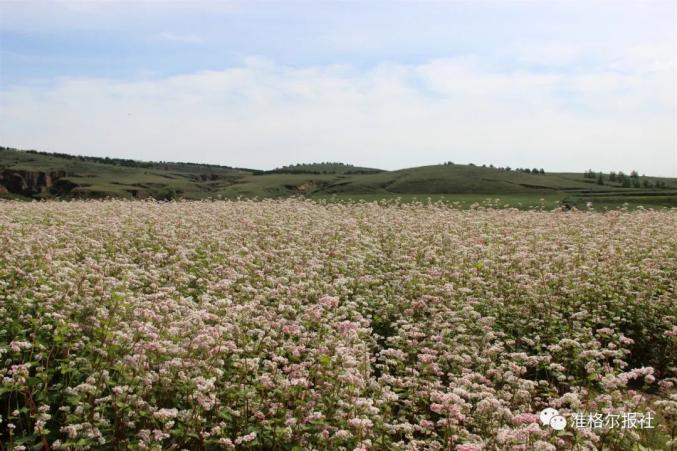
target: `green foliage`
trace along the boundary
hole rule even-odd
[[[383,170],[371,168],[358,167],[348,164],[337,162],[324,162],[320,163],[298,164],[285,166],[265,172],[269,174],[369,174],[383,172]]]
[[[177,198],[177,191],[173,188],[171,187],[161,189],[155,197],[159,200],[163,200],[168,201],[173,200]]]

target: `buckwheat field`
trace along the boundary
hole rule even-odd
[[[600,212],[487,209],[460,210],[441,204],[352,203],[336,204],[297,200],[155,202],[147,201],[0,202],[0,449],[191,449],[446,450],[677,449],[677,213],[674,209]],[[650,419],[640,424],[600,424],[576,427],[574,416],[583,414],[626,419],[631,412]],[[563,431],[541,422],[539,413],[550,406],[568,421]]]

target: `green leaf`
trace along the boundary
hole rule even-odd
[[[321,365],[326,367],[330,365],[331,363],[331,357],[327,355],[321,355],[318,360]]]

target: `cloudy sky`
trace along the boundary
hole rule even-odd
[[[650,175],[677,176],[677,1],[593,0],[387,2],[117,1],[62,1],[0,0],[0,145],[59,152],[149,160],[196,161],[266,169],[297,162],[336,161],[390,169],[445,162],[541,167],[551,171],[633,170]]]

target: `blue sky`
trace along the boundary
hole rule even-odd
[[[637,170],[648,174],[677,176],[676,1],[574,1],[306,2],[12,1],[0,1],[0,145],[70,153],[161,160],[200,161],[250,167],[270,168],[299,161],[341,161],[390,169],[448,161],[538,167],[554,170]]]

